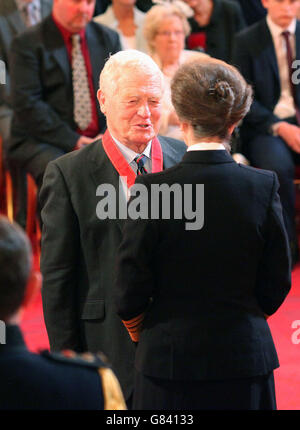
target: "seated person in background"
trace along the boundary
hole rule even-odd
[[[109,55],[121,49],[118,33],[91,21],[96,0],[54,0],[52,14],[39,24],[16,38],[12,44],[10,56],[12,99],[14,113],[9,157],[30,172],[40,188],[44,172],[48,162],[66,153],[89,143],[105,129],[105,119],[98,108],[96,95],[99,73]]]
[[[96,410],[111,409],[126,409],[118,381],[111,370],[100,355],[94,355],[78,356],[70,351],[55,355],[45,351],[40,354],[31,353],[26,347],[19,326],[21,319],[23,307],[27,305],[41,285],[41,276],[39,272],[34,272],[32,268],[32,255],[29,241],[24,232],[17,224],[11,224],[7,218],[0,216],[0,348],[0,410],[17,410],[24,409],[45,410],[68,409],[75,410],[92,409]]]
[[[112,5],[110,5],[104,13],[95,17],[94,20],[99,23],[107,26],[119,33],[122,49],[135,49],[146,52],[147,48],[143,33],[143,23],[145,14],[135,6],[136,0],[112,0]]]
[[[235,34],[246,26],[242,11],[239,5],[235,2],[227,0],[184,0],[194,10],[194,16],[188,19],[191,27],[191,33],[187,40],[187,48],[200,50],[216,58],[221,59],[227,62],[231,62],[233,49],[234,39]]]
[[[245,20],[248,25],[251,25],[256,22],[264,18],[266,14],[266,10],[263,6],[261,2],[261,0],[233,0],[239,3],[242,9]]]
[[[194,51],[184,50],[185,37],[189,34],[190,30],[186,15],[190,11],[184,3],[177,2],[174,5],[170,3],[155,5],[147,12],[144,25],[144,31],[147,42],[150,55],[158,65],[163,73],[165,82],[165,89],[162,108],[162,118],[160,130],[161,135],[182,139],[183,135],[179,127],[178,119],[171,101],[170,83],[173,76],[180,65],[193,59],[207,58],[206,54]]]
[[[300,23],[295,19],[300,4],[299,0],[262,0],[262,4],[268,11],[267,18],[262,20],[241,32],[236,39],[236,49],[234,57],[234,64],[238,66],[240,70],[249,83],[254,84],[255,98],[250,111],[246,117],[240,129],[243,152],[253,166],[274,171],[278,174],[280,186],[279,191],[283,208],[283,214],[292,252],[293,262],[298,260],[298,243],[295,222],[295,191],[294,187],[295,163],[300,163],[300,116],[299,112],[300,104],[300,85],[295,85],[292,81],[292,73],[296,71],[291,66],[293,59],[300,59]]]
[[[1,0],[0,5],[0,60],[4,61],[6,68],[6,81],[5,85],[0,85],[0,135],[5,142],[10,137],[10,127],[12,115],[12,110],[10,98],[10,85],[9,66],[8,62],[9,52],[12,40],[16,35],[22,33],[26,28],[36,24],[51,13],[52,5],[52,0]]]

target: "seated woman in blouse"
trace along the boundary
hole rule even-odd
[[[147,46],[143,34],[143,25],[145,13],[140,11],[135,5],[136,0],[112,0],[112,3],[103,14],[97,16],[93,19],[99,23],[105,25],[118,32],[120,37],[122,49],[136,49],[145,52],[147,51]]]
[[[155,5],[147,12],[144,23],[144,33],[148,46],[148,52],[159,66],[163,73],[165,78],[165,90],[163,102],[163,110],[160,134],[166,136],[182,140],[182,134],[179,125],[178,119],[171,101],[170,84],[173,76],[180,65],[190,60],[196,59],[207,58],[206,54],[194,51],[184,49],[186,36],[190,33],[190,28],[187,19],[187,15],[191,10],[186,4],[179,2],[175,4],[168,3]]]

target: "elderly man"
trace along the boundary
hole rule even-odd
[[[108,129],[101,140],[96,141],[85,148],[51,162],[47,168],[41,193],[42,218],[43,222],[41,267],[44,278],[42,292],[45,321],[52,350],[70,348],[79,351],[103,351],[109,358],[120,382],[129,407],[133,384],[133,362],[135,349],[127,332],[115,312],[113,301],[113,291],[115,268],[115,256],[122,237],[122,228],[126,215],[120,213],[128,190],[134,182],[137,174],[148,172],[156,172],[173,165],[181,160],[186,148],[183,142],[156,136],[159,128],[163,90],[163,78],[158,67],[148,55],[134,50],[126,50],[111,56],[101,74],[98,95],[101,110],[106,117]],[[109,216],[105,217],[105,198],[107,204],[117,208]],[[100,190],[102,186],[111,190],[110,199]]]
[[[32,174],[38,186],[41,186],[44,172],[48,162],[85,144],[89,143],[105,129],[105,119],[98,108],[96,94],[98,86],[98,76],[108,56],[120,50],[120,42],[117,33],[92,21],[95,0],[54,0],[52,14],[38,25],[19,36],[12,42],[10,62],[12,95],[14,114],[12,126],[12,134],[9,157]]]
[[[51,354],[47,350],[38,355],[27,350],[19,325],[23,309],[30,301],[40,287],[41,283],[41,275],[30,268],[32,258],[29,240],[19,226],[10,223],[7,218],[0,216],[0,351],[0,410],[17,410],[21,409],[40,410],[67,410],[82,410],[125,409],[125,403],[118,382],[111,370],[103,361],[102,357],[91,354],[87,358],[68,351],[68,355],[64,354]],[[111,397],[114,392],[115,396]]]

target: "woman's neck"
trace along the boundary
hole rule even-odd
[[[134,16],[133,7],[130,5],[126,5],[113,3],[112,6],[113,11],[116,18],[119,22],[123,21],[124,20],[132,20],[133,22]]]
[[[136,27],[134,21],[134,13],[133,8],[131,5],[127,5],[113,4],[112,6],[114,14],[119,24],[118,27],[123,35],[123,36],[127,37],[131,37],[135,35]]]

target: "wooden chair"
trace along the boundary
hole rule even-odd
[[[5,214],[12,223],[14,219],[14,207],[13,190],[13,186],[11,176],[9,170],[6,168],[4,160],[3,141],[0,135],[0,213]]]
[[[38,261],[39,263],[40,259],[40,244],[41,236],[40,223],[39,218],[37,214],[37,204],[38,196],[37,187],[33,178],[30,174],[27,174],[27,207],[26,228],[26,232],[31,242],[32,248],[35,255],[37,255]]]

